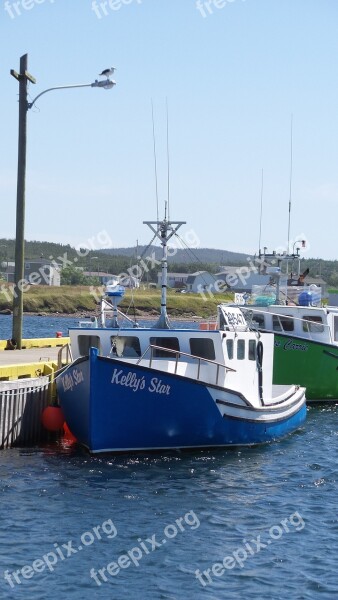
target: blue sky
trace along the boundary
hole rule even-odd
[[[29,53],[29,70],[38,81],[29,87],[31,98],[51,86],[92,82],[104,67],[115,65],[117,86],[109,91],[89,88],[51,92],[42,97],[28,115],[28,149],[25,239],[59,241],[73,245],[86,244],[88,239],[98,240],[101,231],[107,231],[114,247],[150,242],[150,236],[142,221],[156,219],[151,104],[153,98],[155,115],[160,213],[163,217],[167,188],[166,149],[166,96],[169,104],[170,168],[170,218],[188,221],[182,235],[193,229],[200,246],[252,253],[258,249],[262,167],[264,171],[263,211],[261,247],[285,247],[287,240],[290,167],[290,121],[293,114],[293,156],[291,241],[306,237],[309,246],[304,256],[337,259],[336,238],[338,215],[338,138],[337,29],[338,3],[334,0],[201,0],[199,9],[195,0],[115,0],[93,4],[92,0],[10,0],[1,2],[0,23],[2,112],[1,117],[0,179],[1,215],[0,237],[15,237],[16,174],[17,162],[18,83],[8,74],[11,68],[18,70],[20,55]]]

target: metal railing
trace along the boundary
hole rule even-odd
[[[57,359],[58,370],[59,370],[65,365],[63,364],[68,364],[72,362],[73,361],[73,357],[71,347],[69,343],[63,345],[58,352]],[[64,361],[64,354],[66,355]]]
[[[178,363],[181,356],[187,357],[192,360],[197,362],[197,380],[200,381],[201,362],[214,365],[216,366],[216,371],[215,384],[218,385],[220,367],[227,371],[236,372],[236,370],[214,360],[209,359],[186,353],[179,350],[175,350],[155,345],[150,344],[142,355],[138,360],[136,364],[138,365],[145,357],[150,349],[149,368],[151,368],[154,358],[166,358],[164,357],[154,357],[154,350],[161,351],[171,354],[175,357],[175,361],[174,374],[177,374]]]

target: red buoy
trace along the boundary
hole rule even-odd
[[[61,338],[62,336],[62,332],[58,331],[56,333],[56,338]]]
[[[43,411],[41,417],[43,426],[49,431],[57,431],[62,430],[65,419],[61,408],[57,406],[47,406]]]

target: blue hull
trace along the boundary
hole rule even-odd
[[[282,411],[275,409],[275,415],[268,421],[262,421],[258,410],[256,419],[252,417],[252,412],[242,407],[241,416],[222,415],[209,388],[197,381],[113,359],[99,357],[96,350],[91,349],[90,357],[76,361],[58,378],[57,384],[60,401],[68,426],[79,442],[93,452],[173,449],[182,448],[206,448],[222,446],[250,445],[269,442],[284,436],[298,428],[306,419],[306,407],[304,402],[289,416],[283,417]],[[217,395],[217,387],[212,392]],[[250,412],[250,418],[244,415]]]

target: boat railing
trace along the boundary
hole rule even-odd
[[[63,364],[68,364],[72,362],[73,360],[72,352],[71,347],[69,343],[68,343],[60,347],[58,352],[57,359],[58,370],[59,370],[65,365]],[[64,357],[65,354],[65,359]]]
[[[209,359],[183,352],[179,350],[175,350],[160,346],[150,344],[142,355],[138,360],[136,364],[140,364],[141,361],[145,359],[146,355],[150,352],[149,364],[149,368],[151,368],[154,358],[160,358],[155,356],[154,355],[154,351],[159,351],[171,354],[175,359],[174,374],[177,374],[179,359],[183,356],[197,362],[197,380],[200,380],[201,366],[201,362],[211,364],[216,366],[216,371],[215,384],[218,385],[220,367],[226,371],[236,372],[236,370],[214,360]]]
[[[327,333],[329,342],[332,343],[332,336],[330,327],[328,324],[310,319],[284,314],[274,312],[267,310],[258,310],[256,313],[251,307],[250,309],[242,307],[242,309],[246,316],[250,328],[257,330],[262,330],[275,333],[283,333],[288,335],[302,337],[302,334],[308,334],[308,339],[316,341],[318,337],[312,334],[320,334]],[[265,326],[261,328],[259,324],[255,323],[255,318],[257,314],[270,315],[276,319],[278,323],[278,330],[275,323],[271,328]],[[285,322],[291,322],[289,323],[297,322],[302,324],[302,332],[298,332],[285,327]]]

